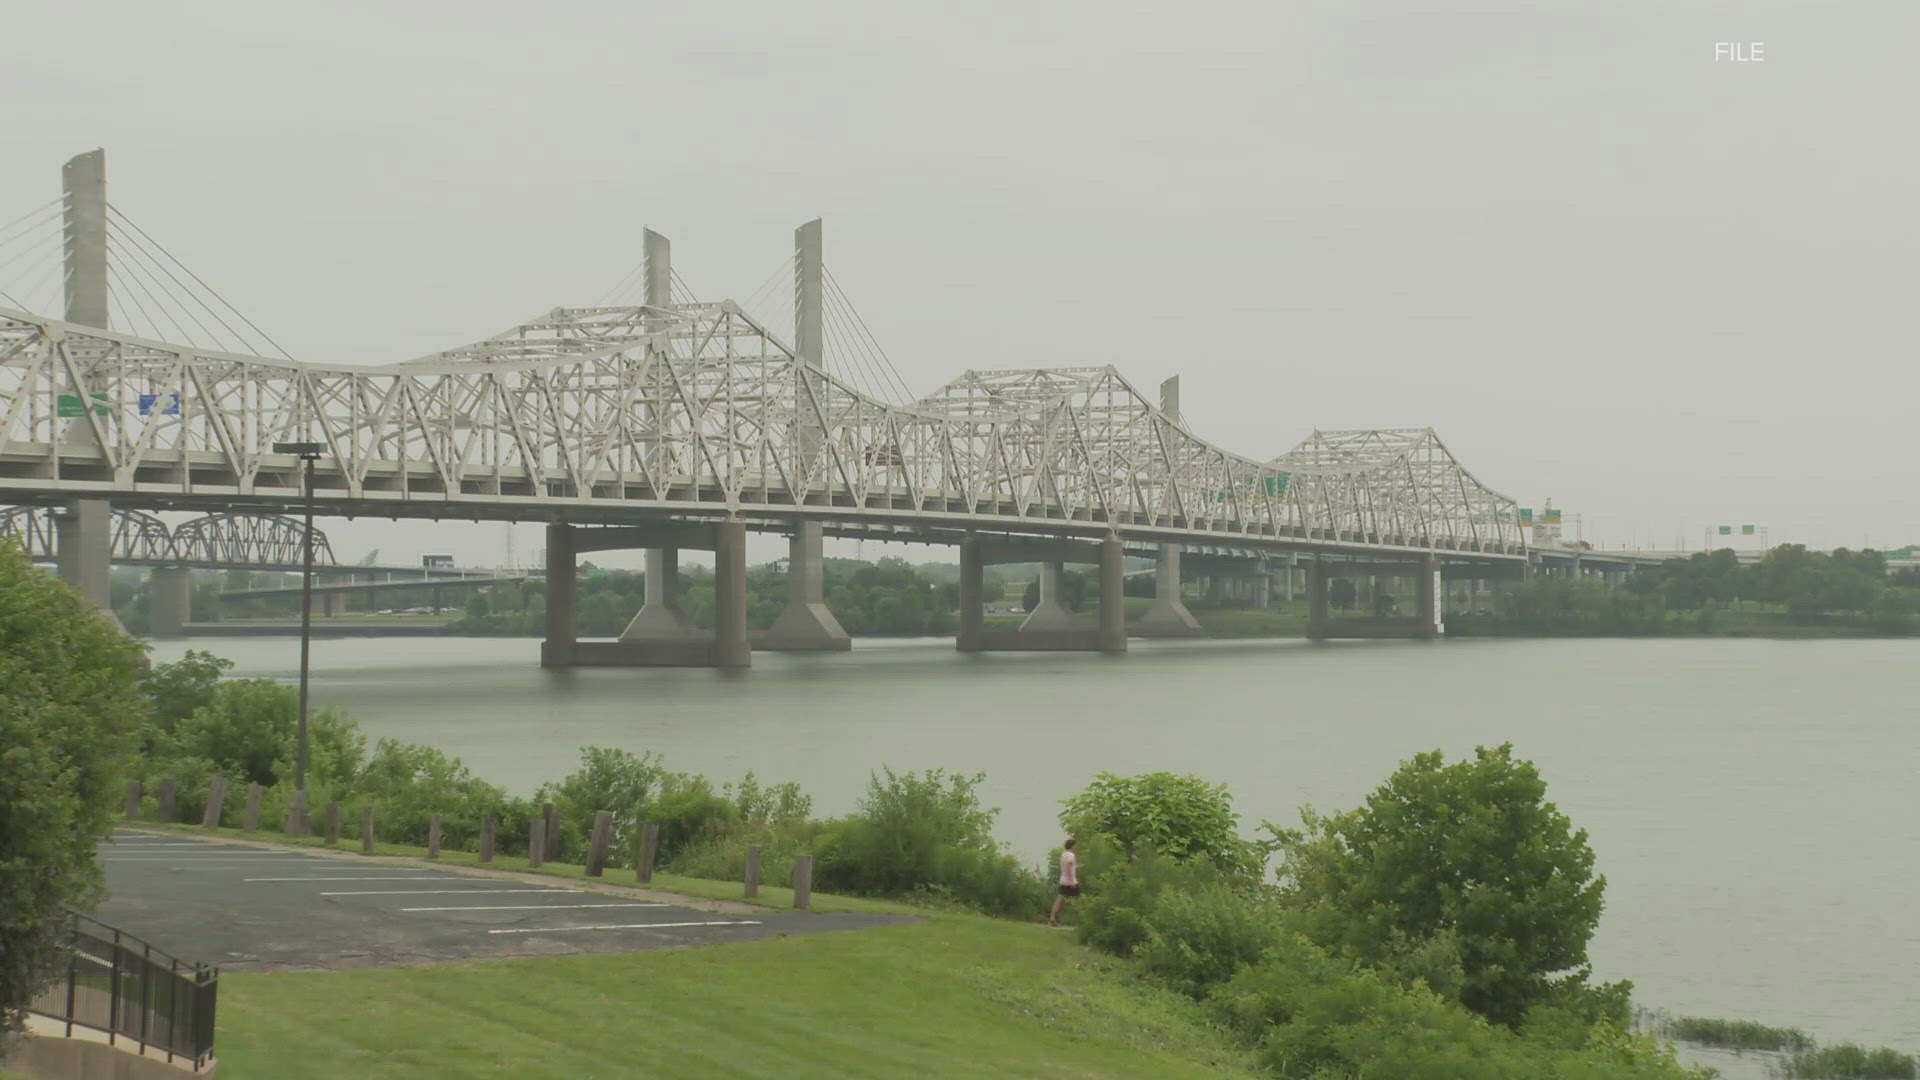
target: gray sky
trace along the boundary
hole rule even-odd
[[[487,335],[551,306],[594,302],[637,263],[643,225],[671,236],[677,269],[699,295],[745,298],[789,256],[794,225],[824,215],[828,264],[916,394],[968,368],[1113,363],[1144,389],[1178,372],[1189,426],[1229,450],[1271,457],[1317,427],[1432,425],[1481,480],[1531,506],[1551,495],[1599,544],[1697,545],[1707,525],[1760,523],[1775,542],[1893,546],[1920,541],[1914,311],[1920,10],[1911,0],[1513,3],[807,3],[616,3],[27,3],[10,10],[0,50],[0,221],[57,196],[61,161],[106,146],[111,200],[303,360],[367,363],[407,358]],[[392,556],[437,548],[492,559],[505,529],[409,526],[338,533],[348,554],[380,541]],[[1758,42],[1762,63],[1716,60],[1715,42]]]

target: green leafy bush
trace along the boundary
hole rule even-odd
[[[1106,835],[1130,852],[1145,844],[1164,854],[1180,858],[1204,855],[1223,865],[1238,865],[1249,860],[1248,845],[1237,835],[1238,815],[1232,810],[1232,800],[1224,785],[1211,784],[1196,776],[1159,772],[1125,777],[1102,771],[1084,791],[1064,801],[1060,822],[1072,836]]]
[[[667,773],[657,756],[650,753],[636,755],[623,749],[588,746],[581,750],[580,768],[558,781],[542,785],[533,797],[533,804],[553,803],[562,825],[562,852],[584,852],[590,837],[595,812],[606,810],[613,814],[609,852],[615,857],[630,852],[638,840],[649,809]]]
[[[1146,971],[1177,991],[1201,998],[1213,987],[1227,981],[1242,968],[1259,962],[1266,951],[1282,941],[1283,932],[1275,905],[1247,889],[1219,882],[1193,890],[1164,890],[1144,917],[1145,939],[1135,950]]]
[[[1795,1052],[1785,1064],[1785,1075],[1796,1080],[1912,1080],[1920,1075],[1920,1065],[1913,1056],[1888,1048],[1869,1049],[1848,1043]]]
[[[1439,752],[1415,755],[1355,811],[1323,818],[1304,810],[1301,830],[1274,830],[1283,858],[1282,899],[1298,912],[1314,942],[1368,964],[1380,964],[1413,944],[1447,931],[1457,942],[1463,975],[1459,999],[1476,1013],[1500,1023],[1516,1026],[1530,1006],[1555,999],[1564,987],[1585,984],[1586,948],[1600,917],[1605,878],[1594,874],[1594,856],[1586,837],[1544,796],[1546,785],[1530,762],[1513,758],[1510,744],[1492,750],[1478,748],[1472,760],[1447,765]]]

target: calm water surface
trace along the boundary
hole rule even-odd
[[[1606,912],[1591,952],[1599,977],[1634,979],[1639,1003],[1683,1013],[1801,1025],[1817,1036],[1920,1049],[1920,922],[1909,909],[1920,880],[1920,826],[1913,786],[1920,759],[1914,702],[1920,695],[1920,641],[1577,640],[1553,641],[1134,643],[1127,657],[1053,654],[959,656],[949,641],[859,642],[850,656],[756,655],[749,675],[666,669],[540,670],[536,642],[521,639],[411,638],[315,642],[313,660],[315,701],[345,707],[371,735],[432,744],[461,756],[479,775],[522,794],[575,768],[579,746],[594,744],[661,753],[671,766],[729,780],[751,769],[764,781],[799,780],[823,814],[849,810],[874,768],[985,771],[987,801],[1001,808],[997,833],[1031,861],[1057,840],[1057,805],[1099,772],[1187,771],[1229,784],[1248,831],[1263,818],[1294,823],[1300,805],[1351,808],[1411,753],[1439,747],[1452,757],[1507,740],[1540,766],[1560,807],[1588,831],[1608,882]],[[294,676],[296,641],[242,638],[161,643],[156,659],[175,659],[189,644],[236,659],[238,675]]]

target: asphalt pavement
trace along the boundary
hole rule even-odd
[[[408,861],[122,830],[98,849],[110,894],[97,917],[178,957],[241,970],[319,969],[435,963],[479,958],[629,952],[912,921],[910,916],[775,911],[739,903],[697,901],[633,888],[503,871],[441,868]]]

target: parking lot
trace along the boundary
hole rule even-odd
[[[899,916],[786,912],[720,902],[689,901],[636,890],[505,871],[458,871],[334,853],[284,850],[165,834],[122,831],[98,850],[111,896],[99,912],[100,919],[182,957],[242,969],[264,970],[418,964],[487,957],[629,952],[794,933],[849,929],[904,920]]]

